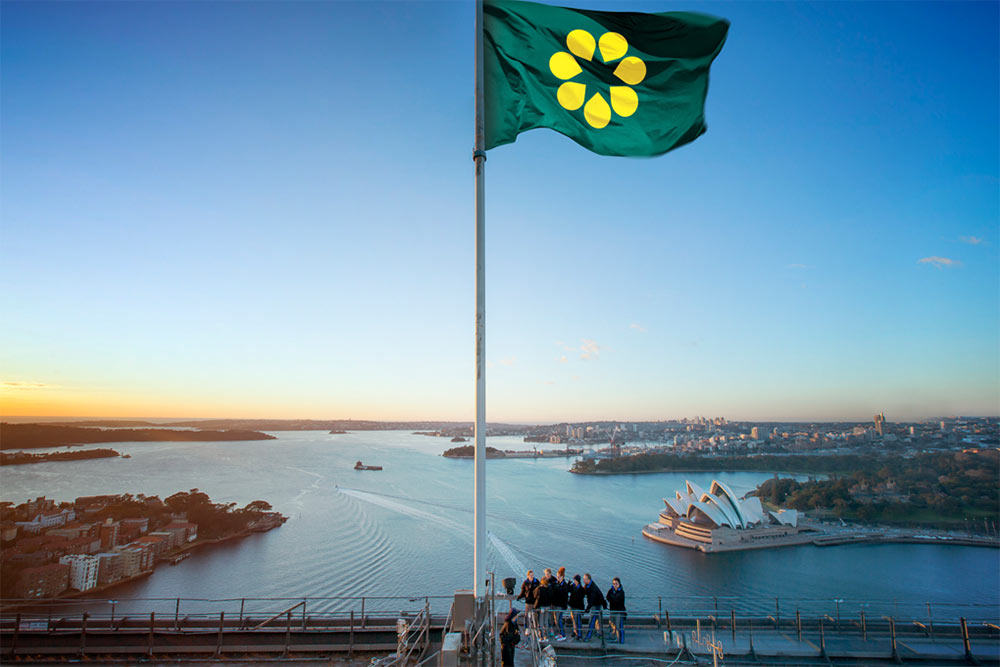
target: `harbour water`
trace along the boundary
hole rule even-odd
[[[448,595],[471,584],[472,461],[442,458],[441,451],[453,445],[445,439],[400,432],[356,432],[338,435],[318,432],[276,432],[277,441],[178,443],[116,443],[113,448],[132,457],[11,466],[0,469],[0,499],[20,502],[42,494],[60,501],[93,494],[141,493],[165,497],[178,491],[199,488],[215,501],[243,503],[262,498],[290,518],[283,527],[245,539],[201,549],[176,566],[159,566],[150,577],[113,589],[125,611],[128,598],[200,598]],[[618,575],[634,603],[655,609],[660,596],[666,606],[699,596],[722,599],[720,606],[771,613],[776,596],[791,614],[796,607],[831,609],[839,599],[845,615],[863,609],[919,616],[929,600],[943,617],[952,605],[975,604],[994,617],[1000,601],[1000,551],[988,548],[896,544],[825,547],[805,546],[707,555],[655,543],[641,536],[641,526],[656,519],[663,498],[689,478],[706,487],[716,477],[730,484],[738,494],[749,490],[771,474],[750,472],[676,473],[612,476],[579,476],[568,473],[569,459],[488,460],[488,565],[499,577],[523,575],[523,567],[566,566],[569,573],[590,572],[603,588]],[[489,444],[502,449],[525,448],[517,438],[491,438]],[[378,472],[352,470],[356,460],[385,467]]]

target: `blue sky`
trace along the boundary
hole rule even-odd
[[[0,303],[0,409],[6,414],[471,419],[473,410],[472,2],[2,3]],[[997,3],[761,3],[580,2],[576,6],[637,11],[695,10],[727,17],[733,26],[713,70],[707,106],[708,133],[692,144],[657,159],[600,158],[552,131],[537,130],[490,152],[487,166],[488,416],[491,420],[545,421],[723,415],[736,419],[856,419],[884,409],[890,421],[947,414],[996,414],[1000,403],[998,222],[1000,74]]]

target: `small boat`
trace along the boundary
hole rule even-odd
[[[364,465],[361,461],[357,461],[354,467],[355,470],[364,470],[379,471],[383,470],[382,466],[370,466]]]
[[[127,459],[131,458],[131,455],[129,454],[123,454],[122,457],[123,458]]]
[[[186,552],[177,555],[170,559],[170,565],[176,565],[190,556],[190,553]]]

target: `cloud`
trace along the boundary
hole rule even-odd
[[[572,347],[561,341],[557,341],[556,345],[562,349],[565,353],[579,353],[580,360],[589,360],[598,358],[602,347],[596,341],[589,339],[581,339],[581,344],[577,347]],[[561,363],[566,363],[569,357],[565,354],[556,359]]]
[[[18,381],[0,381],[0,389],[9,390],[37,390],[52,389],[59,388],[55,385],[53,385],[42,382]]]
[[[580,358],[584,360],[595,359],[599,356],[601,347],[595,341],[588,339],[582,339],[582,343],[580,347],[581,355],[580,353]]]
[[[962,236],[958,239],[965,243],[972,245],[978,245],[984,242],[984,240],[982,237],[970,236]]]
[[[517,360],[515,356],[511,356],[502,359],[496,362],[503,366],[507,366],[509,367],[515,365]]]
[[[938,268],[951,267],[960,265],[960,262],[946,257],[934,256],[928,256],[918,260],[918,263],[929,264]]]
[[[641,325],[637,323],[631,323],[629,326],[630,328],[635,330],[640,333],[646,333],[647,329]]]
[[[787,264],[785,268],[790,269],[797,269],[801,270],[814,268],[812,266],[800,263]]]

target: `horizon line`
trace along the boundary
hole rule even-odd
[[[429,419],[425,418],[411,419],[364,418],[262,417],[166,417],[50,415],[0,415],[0,423],[35,423],[31,420],[74,422],[103,421],[193,422],[231,421],[324,422],[363,422],[380,424],[393,423],[426,423],[464,425],[474,425],[475,419]],[[869,422],[872,418],[798,419],[732,419],[721,416],[711,417],[697,415],[693,417],[675,417],[655,419],[616,419],[604,418],[552,421],[527,421],[487,420],[487,425],[524,426],[539,426],[590,423],[659,423],[676,422],[699,417],[710,420],[723,417],[727,423],[783,423],[806,424]],[[915,419],[892,421],[886,423],[916,423],[938,421],[948,419],[991,419],[1000,420],[1000,415],[951,414],[927,416]]]

